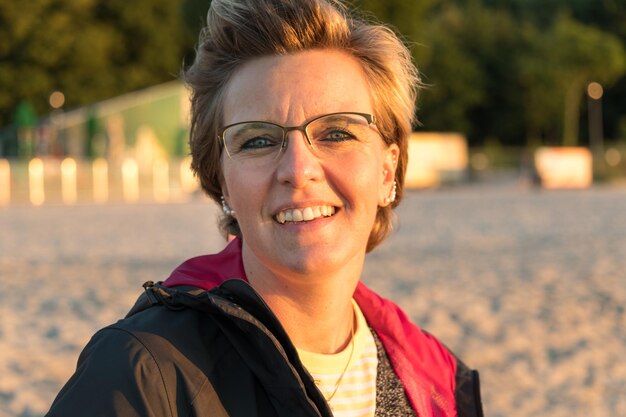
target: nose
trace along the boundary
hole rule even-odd
[[[285,147],[283,148],[278,162],[277,173],[277,178],[280,183],[289,184],[295,188],[301,188],[307,185],[311,181],[318,181],[323,175],[322,167],[318,158],[314,153],[303,131],[292,131],[287,134]]]

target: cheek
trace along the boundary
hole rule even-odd
[[[245,188],[250,181],[246,172],[239,169],[227,158],[222,159],[222,170],[224,182],[229,196],[232,198],[237,196],[241,192],[242,188]]]
[[[382,168],[378,168],[383,165],[380,160],[374,155],[359,155],[343,160],[338,169],[334,169],[334,177],[340,192],[344,193],[346,198],[353,201],[354,205],[364,206],[368,209],[376,210],[378,206],[378,197],[379,189],[382,183]]]
[[[224,194],[227,195],[229,200],[232,205],[236,204],[238,198],[241,191],[242,191],[242,187],[245,187],[246,182],[244,178],[242,178],[242,172],[237,170],[227,161],[223,161],[222,167],[223,178],[223,182]]]
[[[242,171],[233,167],[226,163],[223,170],[224,180],[225,186],[231,203],[236,211],[243,213],[247,211],[258,211],[259,207],[263,202],[269,183],[266,175],[253,174]]]

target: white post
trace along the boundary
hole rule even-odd
[[[153,194],[155,201],[163,203],[168,201],[170,197],[169,176],[169,166],[167,161],[163,159],[158,158],[153,161]]]
[[[10,204],[11,192],[11,177],[10,164],[8,160],[4,159],[0,159],[0,206],[7,206]]]
[[[122,166],[123,195],[126,202],[131,203],[137,202],[139,199],[139,175],[138,164],[134,159],[130,158],[126,158],[123,163]]]
[[[197,190],[199,184],[194,175],[190,167],[191,161],[191,156],[185,158],[181,161],[179,170],[181,183],[181,187],[182,191],[186,194],[191,194]]]
[[[29,179],[29,188],[30,200],[32,204],[38,206],[43,204],[45,200],[44,179],[44,162],[39,158],[34,158],[28,163]]]
[[[62,195],[62,199],[65,204],[72,205],[76,203],[77,199],[77,166],[76,161],[72,158],[68,157],[63,160],[61,164],[61,175]]]
[[[96,203],[105,203],[108,199],[109,195],[108,172],[108,164],[106,160],[102,158],[98,158],[93,161],[92,168],[93,190],[93,198]]]

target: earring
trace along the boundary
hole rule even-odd
[[[385,204],[389,205],[395,201],[397,193],[397,183],[395,179],[394,182],[393,187],[389,196],[384,199]]]
[[[224,213],[228,216],[235,217],[235,211],[231,208],[228,205],[223,195],[222,194],[221,199],[222,209]]]

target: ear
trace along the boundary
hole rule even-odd
[[[384,155],[382,167],[382,177],[379,195],[379,206],[384,207],[392,203],[393,200],[390,201],[390,197],[393,193],[395,181],[395,175],[398,163],[400,150],[397,144],[393,143],[384,150]]]

